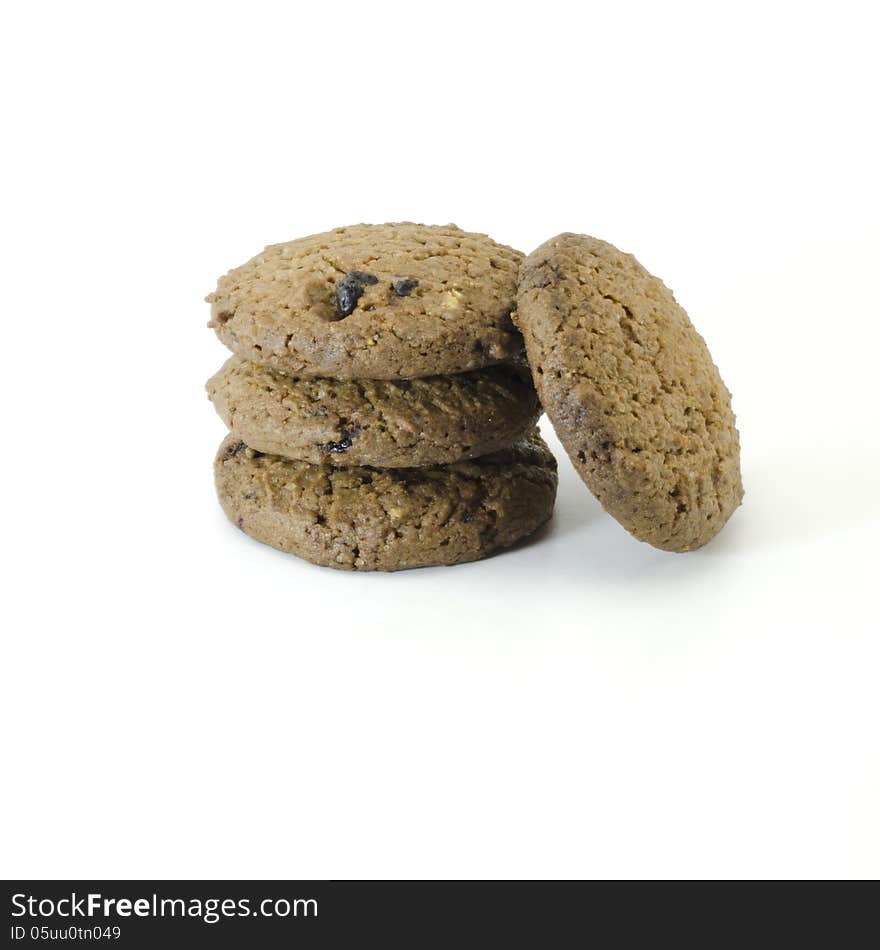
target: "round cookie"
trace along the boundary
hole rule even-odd
[[[533,429],[541,410],[529,374],[504,364],[457,375],[425,377],[411,380],[338,380],[322,377],[291,377],[233,356],[206,385],[216,410],[232,432],[254,450],[318,464],[406,467],[449,463],[495,452],[518,440]]]
[[[543,244],[526,259],[521,272],[516,320],[522,331],[539,398],[580,475],[605,508],[635,537],[668,551],[688,551],[702,546],[721,529],[742,499],[739,440],[729,394],[703,340],[668,288],[630,256],[602,241],[582,235],[563,234]]]
[[[551,517],[557,482],[555,460],[536,431],[509,449],[468,462],[425,468],[378,469],[366,467],[337,468],[295,461],[253,451],[233,434],[223,440],[215,460],[215,481],[220,502],[228,517],[251,537],[320,565],[342,569],[388,571],[477,560],[520,541]]]
[[[208,296],[212,313],[209,324],[233,353],[292,375],[314,375],[338,378],[397,379],[468,371],[503,361],[522,349],[522,342],[511,321],[522,254],[483,235],[464,232],[453,225],[437,226],[402,223],[377,225],[360,224],[272,246],[220,279],[216,291]]]

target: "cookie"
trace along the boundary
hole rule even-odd
[[[532,430],[540,413],[537,396],[528,374],[504,364],[458,375],[426,377],[410,380],[338,380],[322,377],[291,377],[233,356],[207,384],[207,389],[217,411],[232,432],[253,449],[318,464],[406,467],[449,463],[488,454],[509,445]]]
[[[543,244],[526,259],[521,272],[517,316],[540,399],[576,469],[607,511],[637,538],[667,551],[690,551],[708,542],[723,526],[742,500],[739,440],[729,394],[703,340],[668,288],[631,257],[602,241],[582,235],[563,234]]]
[[[471,461],[436,467],[385,469],[362,467],[338,468],[295,461],[256,452],[231,433],[223,442],[215,459],[215,481],[220,502],[228,517],[252,538],[320,565],[342,569],[388,571],[477,560],[520,541],[551,517],[557,481],[555,460],[536,431],[506,450]]]
[[[313,375],[339,378],[395,379],[464,372],[501,362],[522,349],[522,342],[511,321],[522,254],[483,235],[465,232],[454,226],[404,224],[356,225],[268,247],[260,254],[220,279],[216,291],[206,298],[212,304],[210,325],[233,353],[292,375]]]

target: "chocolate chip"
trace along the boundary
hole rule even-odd
[[[345,317],[351,314],[355,309],[359,300],[367,286],[378,283],[378,278],[374,275],[364,272],[355,270],[348,273],[336,282],[336,294],[337,312],[340,317]]]
[[[247,445],[242,441],[229,445],[224,452],[221,461],[225,461],[238,456],[247,450]]]
[[[338,441],[333,441],[326,443],[320,443],[318,446],[319,450],[326,454],[343,454],[351,447],[353,437],[356,431],[342,431],[342,438]]]
[[[412,293],[415,288],[419,286],[419,280],[413,277],[409,277],[395,280],[392,284],[392,289],[395,294],[402,297],[407,296]]]
[[[474,519],[474,514],[470,512],[465,512],[462,516],[462,523],[471,523]]]

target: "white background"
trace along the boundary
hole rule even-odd
[[[4,483],[3,777],[0,870],[4,876],[263,877],[877,876],[880,872],[880,724],[877,568],[880,307],[876,28],[868,5],[489,3],[20,4],[6,12],[0,61],[5,108],[2,187]],[[254,543],[226,522],[213,496],[211,460],[224,431],[201,388],[225,357],[202,302],[220,274],[271,243],[349,223],[404,219],[462,225],[527,251],[563,229],[598,235],[633,253],[672,287],[707,340],[733,395],[742,437],[746,501],[719,538],[703,551],[677,557],[636,542],[598,508],[559,448],[560,490],[554,522],[533,544],[483,563],[379,576],[323,570]]]

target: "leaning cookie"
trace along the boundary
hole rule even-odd
[[[606,509],[634,536],[664,550],[687,551],[700,547],[717,534],[741,501],[740,446],[729,394],[703,340],[669,290],[631,256],[602,241],[582,235],[563,234],[543,244],[526,259],[521,272],[517,315],[540,400],[581,477]]]
[[[384,470],[366,467],[341,468],[298,462],[256,452],[232,434],[223,441],[214,462],[218,497],[227,516],[252,538],[317,564],[341,569],[391,571],[426,566],[447,565],[480,559],[523,539],[551,517],[557,483],[555,460],[536,432],[507,450],[467,462],[444,466]]]
[[[208,393],[219,415],[235,435],[255,450],[318,464],[406,467],[449,463],[492,453],[518,440],[533,429],[540,413],[537,396],[528,373],[504,364],[453,376],[424,377],[411,380],[338,380],[322,377],[291,377],[233,356],[207,384]]]
[[[465,232],[454,226],[404,224],[356,225],[270,247],[220,279],[216,291],[207,298],[212,305],[210,326],[235,354],[294,375],[315,375],[342,378],[394,379],[463,372],[501,362],[522,349],[522,341],[511,321],[522,254],[483,235]]]

